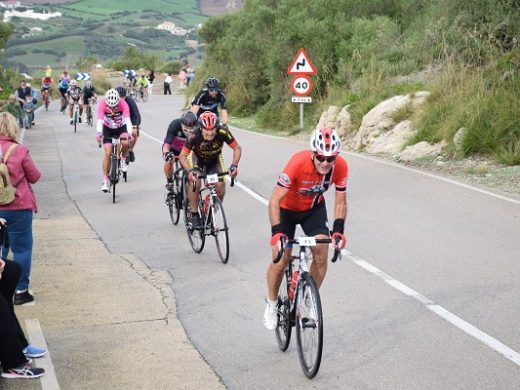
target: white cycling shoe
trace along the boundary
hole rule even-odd
[[[101,190],[106,193],[107,191],[108,193],[109,188],[108,181],[103,181],[102,185]]]
[[[263,322],[265,327],[269,330],[273,330],[276,328],[277,324],[277,302],[273,303],[275,304],[270,303],[266,298],[266,306],[265,308]]]
[[[121,166],[121,171],[123,172],[127,172],[128,167],[127,165],[126,158],[125,160],[121,160],[120,162]]]

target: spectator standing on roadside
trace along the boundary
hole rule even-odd
[[[150,96],[153,92],[153,83],[155,79],[155,77],[154,70],[151,70],[150,74],[148,76],[149,84],[148,89],[148,93]]]
[[[184,89],[186,86],[186,78],[187,74],[186,69],[184,66],[180,71],[178,75],[179,81],[179,87],[180,89]]]
[[[18,103],[15,95],[10,95],[8,99],[8,103],[4,106],[4,111],[11,113],[18,121],[20,128],[23,124],[23,113],[22,109]]]
[[[13,297],[17,282],[20,278],[21,270],[20,266],[13,261],[0,259],[0,364],[2,368],[2,372],[1,376],[4,378],[21,378],[28,379],[37,378],[43,375],[45,370],[41,368],[32,367],[30,359],[41,357],[47,353],[46,349],[33,346],[29,344],[20,325],[15,313],[13,303]],[[5,220],[0,219],[1,236],[0,241],[2,241],[5,233]]]
[[[14,199],[10,204],[0,205],[0,218],[7,220],[8,232],[8,242],[2,246],[2,258],[6,258],[10,249],[13,254],[13,260],[21,266],[22,270],[21,276],[17,283],[14,301],[15,306],[33,301],[33,297],[28,290],[32,259],[33,238],[32,231],[32,225],[33,213],[37,211],[35,196],[31,186],[40,179],[41,174],[29,154],[27,147],[17,142],[19,128],[14,117],[9,113],[0,113],[0,149],[4,157],[8,155],[6,164],[9,171],[10,181],[16,190]]]
[[[187,76],[186,80],[187,88],[193,82],[195,78],[195,74],[193,69],[190,67],[188,67],[187,70]]]
[[[168,94],[171,95],[171,85],[173,82],[173,80],[171,76],[171,73],[168,73],[164,81],[164,95]]]
[[[15,91],[15,95],[21,108],[23,108],[23,104],[24,104],[26,100],[26,96],[32,96],[32,92],[30,87],[27,85],[27,81],[25,80],[21,80],[20,82],[20,86]]]

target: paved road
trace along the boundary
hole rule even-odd
[[[348,234],[350,254],[339,263],[331,265],[322,290],[325,330],[325,349],[320,373],[311,383],[301,373],[294,341],[286,354],[278,351],[273,333],[264,329],[261,320],[265,290],[265,272],[269,255],[269,226],[265,204],[279,172],[292,152],[308,147],[306,142],[268,137],[236,130],[234,134],[243,147],[243,158],[240,165],[240,182],[258,196],[252,196],[238,187],[228,188],[225,203],[231,238],[231,258],[226,266],[218,261],[214,243],[208,242],[202,254],[197,255],[191,250],[182,226],[171,226],[163,201],[163,178],[160,145],[169,121],[181,113],[183,98],[155,96],[142,105],[143,133],[136,151],[136,163],[130,167],[129,182],[120,185],[116,205],[100,189],[100,152],[94,141],[94,130],[82,126],[75,135],[57,112],[42,113],[52,121],[68,193],[85,219],[111,252],[132,254],[153,270],[170,273],[177,301],[177,312],[190,340],[229,389],[301,388],[344,389],[510,389],[520,388],[520,338],[518,304],[520,293],[520,266],[518,262],[520,221],[520,203],[502,199],[358,155],[345,154],[350,166]]]

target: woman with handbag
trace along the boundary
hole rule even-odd
[[[35,196],[31,186],[40,179],[41,174],[29,154],[27,147],[17,143],[18,131],[18,125],[14,116],[4,111],[0,115],[0,148],[2,159],[8,170],[8,179],[15,191],[10,190],[10,186],[1,186],[0,191],[0,217],[6,220],[8,234],[6,242],[3,244],[1,257],[5,259],[10,249],[13,255],[13,260],[21,266],[22,273],[16,287],[14,302],[17,306],[34,300],[28,289],[32,258],[33,239],[32,232],[32,223],[33,213],[37,211]],[[0,180],[5,181],[3,176]]]

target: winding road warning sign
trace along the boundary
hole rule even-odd
[[[304,48],[300,48],[292,63],[289,67],[287,73],[289,75],[302,75],[307,74],[312,75],[316,75],[317,71],[310,59]]]

